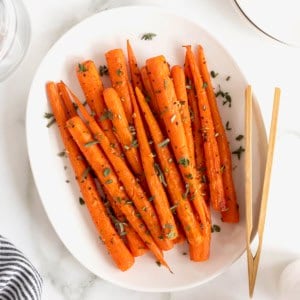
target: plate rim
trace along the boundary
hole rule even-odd
[[[241,69],[232,55],[225,45],[220,42],[218,38],[205,27],[194,20],[178,13],[176,13],[165,8],[146,5],[129,5],[109,9],[98,12],[82,20],[70,28],[59,37],[50,47],[43,57],[35,71],[35,73],[31,83],[27,99],[25,118],[26,142],[29,161],[34,182],[41,202],[49,222],[57,235],[70,254],[83,266],[90,272],[95,274],[98,277],[104,280],[126,289],[143,292],[151,292],[155,293],[164,292],[174,292],[186,290],[206,283],[214,279],[225,272],[234,264],[238,261],[245,252],[246,248],[243,249],[235,259],[228,264],[224,265],[219,271],[203,280],[189,284],[185,284],[178,287],[168,288],[146,288],[124,283],[104,274],[100,276],[90,269],[85,262],[81,261],[62,237],[56,225],[52,222],[42,196],[43,193],[38,183],[39,179],[37,168],[33,168],[34,163],[33,162],[32,147],[34,147],[33,139],[29,133],[29,128],[32,127],[29,116],[32,103],[34,103],[32,94],[34,89],[35,84],[34,84],[46,59],[54,50],[55,46],[62,41],[65,37],[84,23],[89,21],[92,18],[96,18],[103,14],[110,14],[118,10],[126,11],[128,10],[135,9],[144,11],[150,9],[152,12],[163,13],[176,18],[180,18],[193,24],[198,27],[208,35],[231,59],[233,64],[242,76],[246,83],[248,82],[247,77]],[[256,114],[258,118],[257,123],[260,129],[259,134],[264,147],[263,152],[266,153],[267,145],[267,135],[258,101],[254,94],[254,103],[256,107]],[[257,231],[253,231],[253,239]]]

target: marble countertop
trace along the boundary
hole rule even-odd
[[[4,82],[0,83],[0,180],[1,184],[0,215],[0,232],[22,249],[41,273],[44,279],[43,299],[55,300],[68,299],[72,300],[115,299],[166,299],[179,300],[183,299],[230,300],[248,299],[246,257],[241,257],[227,272],[205,285],[181,292],[152,294],[132,291],[120,288],[96,277],[79,264],[66,249],[52,228],[40,201],[33,180],[27,155],[24,121],[27,97],[32,79],[35,71],[46,52],[57,39],[73,25],[96,12],[109,7],[118,5],[119,1],[91,0],[82,1],[78,0],[43,0],[45,1],[24,0],[32,21],[32,38],[28,53],[18,70]],[[300,239],[295,237],[300,227],[299,211],[300,207],[298,188],[300,157],[299,87],[300,50],[283,45],[264,36],[255,29],[235,10],[231,1],[207,0],[131,1],[124,2],[160,5],[187,16],[205,27],[219,39],[232,54],[252,85],[258,98],[267,127],[269,127],[274,86],[282,87],[282,101],[275,158],[263,250],[254,299],[276,299],[279,275],[287,264],[300,256]]]

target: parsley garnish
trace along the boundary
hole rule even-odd
[[[160,168],[159,164],[155,163],[154,164],[154,169],[161,183],[166,187],[167,187],[167,183],[166,183],[164,175],[161,169]]]
[[[48,128],[50,128],[52,124],[53,125],[56,121],[54,117],[48,122],[49,123],[45,126]]]
[[[106,65],[100,65],[99,69],[99,73],[101,77],[105,75],[108,75],[108,69]]]
[[[108,119],[111,120],[113,119],[113,114],[110,110],[106,110],[101,116],[99,119],[101,121]]]
[[[79,72],[86,72],[87,70],[87,69],[84,64],[80,64],[79,62],[78,67]]]
[[[133,139],[133,141],[132,141],[130,146],[133,148],[137,148],[138,147],[138,143],[137,139]]]
[[[237,156],[240,161],[241,155],[241,154],[246,150],[241,146],[236,150],[231,153],[237,155]]]
[[[44,118],[49,119],[50,119],[54,117],[53,113],[45,112],[44,114]]]
[[[167,146],[170,141],[170,139],[168,138],[164,140],[158,144],[158,147],[163,147]]]
[[[190,163],[188,158],[183,157],[178,160],[178,164],[183,165],[185,167],[187,167],[189,164]]]
[[[121,69],[117,69],[116,72],[117,75],[120,76],[124,73],[123,72]]]
[[[206,89],[208,85],[206,82],[203,82],[202,88]]]
[[[175,212],[177,207],[178,207],[178,204],[174,204],[176,205],[171,206],[170,209],[173,214]]]
[[[185,191],[182,195],[183,199],[186,199],[190,190],[189,188],[189,184],[187,182],[185,185],[186,190]]]
[[[61,157],[65,157],[66,155],[66,151],[64,150],[62,151],[57,154],[57,155]]]
[[[151,40],[158,35],[154,33],[146,33],[142,35],[141,40]]]
[[[110,168],[104,168],[103,173],[104,177],[107,177],[110,173],[111,172]]]
[[[81,197],[79,197],[79,201],[80,205],[84,205],[85,203],[84,199]]]
[[[226,130],[230,131],[232,128],[231,129],[229,121],[227,121],[225,126],[226,128]]]
[[[211,232],[220,232],[221,231],[221,227],[219,225],[213,224],[212,229],[211,227]]]
[[[242,135],[238,135],[236,138],[237,141],[239,141],[243,139],[245,137]]]
[[[109,180],[105,181],[105,184],[109,184],[113,183],[113,180],[111,179],[107,179]]]
[[[95,140],[88,142],[85,144],[83,145],[86,147],[90,147],[99,143],[99,141]]]
[[[88,166],[83,172],[81,178],[81,180],[85,180],[86,179],[88,175],[91,170],[92,169]]]
[[[212,77],[213,78],[215,78],[220,74],[212,70],[210,73]]]

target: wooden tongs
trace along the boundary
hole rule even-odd
[[[262,246],[266,213],[271,174],[273,159],[278,117],[280,98],[280,94],[281,92],[279,88],[275,88],[271,126],[269,136],[269,140],[263,185],[263,186],[258,223],[258,228],[257,232],[259,241],[257,250],[254,256],[252,253],[250,244],[251,242],[251,238],[253,227],[252,204],[252,90],[251,86],[247,86],[245,94],[246,101],[245,106],[245,135],[246,139],[245,150],[245,190],[246,212],[246,242],[247,250],[248,272],[249,294],[250,298],[252,298],[254,290]]]

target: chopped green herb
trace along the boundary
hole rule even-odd
[[[85,64],[80,64],[79,62],[78,67],[79,72],[86,72],[87,70],[87,68],[83,65]]]
[[[148,95],[147,96],[146,94],[145,99],[148,104],[151,100],[150,96]]]
[[[167,146],[170,141],[170,139],[168,138],[164,140],[158,144],[158,147],[163,147]]]
[[[207,88],[208,84],[205,82],[203,82],[202,88],[205,89]]]
[[[161,267],[161,262],[157,261],[156,262],[157,266]]]
[[[185,184],[185,189],[186,189],[184,193],[182,195],[183,199],[186,199],[190,191],[190,188],[188,187],[190,187],[188,183]]]
[[[193,89],[192,85],[186,85],[186,89],[191,90]]]
[[[176,205],[171,206],[170,209],[173,214],[175,212],[177,207],[178,207],[178,204],[174,204]]]
[[[116,199],[118,203],[121,203],[122,202],[122,198],[121,197],[117,197]]]
[[[92,169],[88,166],[83,172],[81,176],[81,180],[85,180],[86,179],[88,175],[91,170]]]
[[[108,69],[106,65],[100,65],[99,69],[99,73],[101,77],[105,75],[108,75]]]
[[[99,119],[101,121],[103,121],[107,119],[112,120],[113,118],[113,114],[110,110],[106,110],[101,116]]]
[[[225,169],[225,165],[221,165],[220,171],[222,175],[223,172],[224,174]]]
[[[107,179],[109,180],[105,181],[105,184],[109,184],[113,183],[113,180],[111,179]]]
[[[231,129],[229,121],[227,121],[225,127],[227,131],[230,131],[232,128]]]
[[[226,105],[228,102],[228,106],[231,107],[231,103],[232,101],[231,97],[228,93],[227,91],[225,94],[225,101],[223,101],[223,105]]]
[[[168,223],[164,224],[162,227],[165,229],[173,229],[173,225]]]
[[[236,150],[231,153],[237,155],[238,159],[240,160],[242,153],[246,150],[241,146]]]
[[[236,138],[237,141],[241,141],[244,137],[243,135],[238,135]]]
[[[205,175],[202,175],[201,177],[201,181],[199,182],[203,183],[207,183],[207,179]]]
[[[150,196],[148,199],[149,202],[152,202],[154,200],[155,196]]]
[[[59,157],[65,157],[66,155],[66,151],[64,150],[60,152],[57,154]]]
[[[47,123],[46,127],[49,128],[56,122],[56,121],[54,117]]]
[[[50,119],[54,117],[53,113],[45,112],[44,114],[44,118],[49,119]]]
[[[212,228],[211,229],[212,232],[220,232],[221,231],[221,227],[219,225],[213,224]]]
[[[189,164],[190,163],[188,158],[183,157],[178,160],[178,164],[183,165],[185,167],[187,167]]]
[[[147,207],[144,206],[143,208],[142,206],[142,210],[146,212],[147,211]]]
[[[173,231],[171,231],[165,236],[169,239],[174,239],[176,236],[175,232]]]
[[[121,69],[117,69],[116,72],[117,75],[120,76],[124,73],[123,72]]]
[[[146,33],[142,35],[141,40],[151,40],[158,35],[154,33]]]
[[[138,147],[138,143],[137,139],[133,139],[133,141],[132,141],[130,146],[133,148],[137,148]]]
[[[79,197],[79,201],[80,205],[84,205],[85,203],[84,199],[81,197]]]
[[[164,175],[161,169],[160,168],[159,164],[155,163],[154,164],[154,169],[161,183],[166,187],[167,187],[167,183],[166,183]]]
[[[185,174],[185,178],[189,179],[193,179],[193,177],[191,173],[187,174]]]
[[[215,78],[220,74],[212,70],[210,73],[212,77],[213,78]]]
[[[110,168],[104,168],[103,173],[104,177],[107,177],[110,173],[111,172]]]
[[[89,142],[83,145],[86,147],[90,147],[99,143],[99,142],[100,141],[94,140]]]

